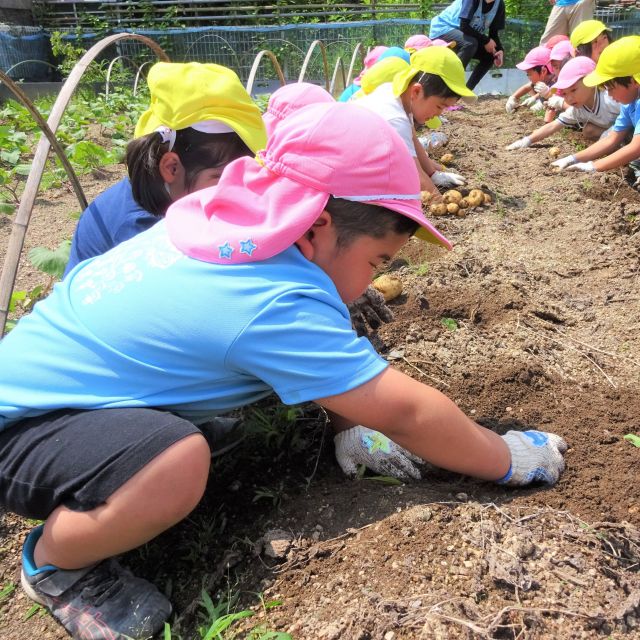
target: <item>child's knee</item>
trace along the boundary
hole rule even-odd
[[[175,458],[172,465],[179,476],[179,484],[183,490],[179,492],[184,494],[181,501],[184,506],[194,508],[200,500],[204,492],[208,479],[211,457],[211,452],[205,437],[201,434],[192,434],[175,444]]]

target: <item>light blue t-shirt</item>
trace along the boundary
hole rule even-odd
[[[387,365],[365,338],[359,338],[352,329],[349,314],[328,274],[305,258],[295,246],[266,261],[235,265],[219,265],[191,259],[176,249],[167,236],[164,221],[102,255],[80,264],[0,342],[0,429],[14,421],[61,408],[91,409],[125,407],[152,407],[170,410],[192,419],[246,405],[275,392],[287,405],[339,394],[358,387],[382,372]]]
[[[617,132],[630,130],[633,129],[633,135],[640,135],[640,98],[639,98],[632,103],[621,106],[619,114],[613,126],[613,130]]]
[[[571,6],[576,4],[581,1],[579,0],[556,0],[556,1],[555,5],[559,7],[566,6]]]

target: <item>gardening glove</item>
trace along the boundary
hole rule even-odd
[[[443,132],[437,131],[433,131],[419,137],[418,139],[421,144],[425,149],[427,151],[433,150],[443,146],[448,142],[448,136]]]
[[[544,105],[542,101],[538,98],[536,98],[533,103],[529,106],[530,111],[536,112],[544,109]]]
[[[532,142],[529,136],[526,136],[514,142],[506,147],[507,150],[512,150],[523,149],[529,147],[532,143]]]
[[[506,443],[511,453],[511,463],[510,468],[506,475],[496,482],[503,484],[521,486],[536,481],[540,481],[551,485],[556,483],[565,466],[563,455],[568,446],[564,439],[557,435],[540,431],[532,430],[521,432],[512,430],[501,436]]]
[[[367,323],[374,332],[384,323],[392,321],[394,317],[392,312],[386,304],[383,295],[371,285],[365,290],[364,294],[348,305],[353,327],[356,332],[359,336],[367,336],[368,332]]]
[[[406,482],[412,479],[417,480],[421,479],[421,474],[416,465],[424,462],[419,458],[396,444],[380,432],[361,426],[356,426],[336,434],[334,440],[336,458],[343,472],[348,476],[352,478],[357,475],[358,465],[364,465],[370,470],[381,475],[391,476]]]
[[[519,103],[517,99],[513,96],[509,96],[507,100],[505,105],[505,109],[508,114],[514,113],[519,106]]]
[[[576,162],[576,159],[574,155],[570,155],[560,158],[550,164],[555,167],[556,167],[561,171],[565,169]]]
[[[530,95],[522,101],[522,105],[526,107],[530,107],[538,98],[537,95]]]
[[[547,105],[548,107],[557,111],[564,111],[564,99],[562,96],[554,95],[547,99]]]
[[[540,81],[534,84],[534,89],[542,98],[546,98],[549,94],[551,89],[545,82]]]
[[[579,162],[571,165],[567,167],[568,172],[570,170],[583,171],[589,173],[597,171],[592,160],[587,162]]]
[[[435,171],[430,177],[434,184],[438,187],[445,187],[460,186],[465,184],[465,180],[463,176],[454,172],[446,171]]]

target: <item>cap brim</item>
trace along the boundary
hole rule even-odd
[[[453,245],[445,236],[441,234],[427,218],[423,214],[420,200],[377,200],[375,201],[365,201],[366,203],[384,207],[411,219],[421,225],[414,235],[420,239],[444,247],[450,251]]]
[[[474,102],[478,99],[477,95],[463,84],[452,83],[450,80],[443,76],[441,76],[446,85],[454,92],[459,95],[461,99],[465,102]]]
[[[615,76],[598,72],[597,69],[588,74],[582,78],[584,85],[590,87],[594,87],[605,83],[613,79]]]

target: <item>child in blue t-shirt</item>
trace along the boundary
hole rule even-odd
[[[82,214],[75,231],[65,275],[80,262],[105,252],[120,243],[151,227],[161,219],[171,203],[187,193],[216,184],[223,167],[231,161],[244,155],[252,155],[266,145],[266,135],[259,110],[244,89],[238,77],[231,69],[213,64],[160,62],[151,67],[148,76],[151,99],[150,107],[141,117],[136,127],[135,138],[127,147],[126,160],[129,176],[111,187],[97,197]]]
[[[627,36],[607,46],[600,56],[595,70],[583,78],[585,86],[602,86],[608,93],[611,98],[621,104],[620,112],[609,134],[582,151],[556,160],[551,164],[561,170],[565,169],[588,172],[606,171],[630,164],[640,159],[640,36]]]
[[[160,630],[172,607],[153,585],[123,570],[112,557],[143,544],[185,517],[201,499],[209,474],[210,450],[195,420],[248,404],[274,392],[287,404],[314,401],[331,412],[342,452],[358,451],[362,464],[389,464],[403,447],[419,458],[454,471],[505,484],[555,483],[564,467],[565,442],[558,436],[537,431],[510,431],[502,436],[473,422],[446,396],[390,367],[352,327],[346,304],[360,296],[377,268],[391,259],[413,234],[446,247],[451,245],[423,216],[414,162],[399,135],[377,115],[346,103],[309,105],[284,118],[258,158],[242,157],[225,167],[218,185],[187,195],[169,208],[166,217],[154,227],[74,269],[0,344],[0,497],[3,508],[46,521],[29,534],[23,550],[22,585],[31,598],[49,608],[72,635],[89,624],[104,637],[146,638]]]

